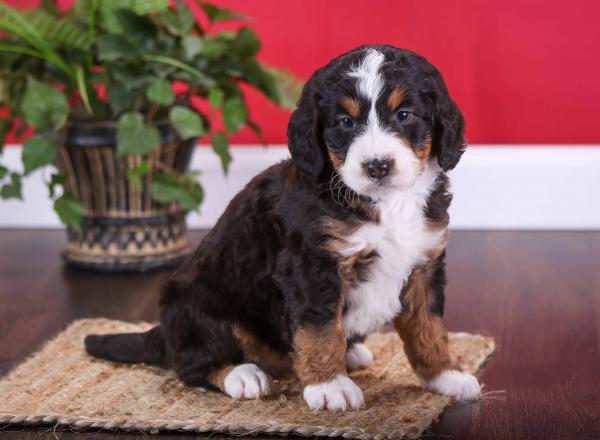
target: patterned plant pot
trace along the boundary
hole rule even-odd
[[[66,175],[65,190],[82,201],[86,211],[80,232],[67,227],[68,243],[63,255],[67,265],[108,272],[125,271],[144,271],[175,266],[191,252],[185,220],[185,213],[177,203],[162,204],[151,199],[151,181],[158,171],[157,163],[181,171],[187,171],[196,140],[181,141],[168,123],[158,124],[161,135],[161,146],[146,157],[150,166],[150,172],[144,177],[142,190],[138,191],[128,179],[128,171],[143,161],[141,156],[117,157],[116,152],[116,124],[112,122],[71,122],[67,127],[64,141],[58,151],[56,164],[60,172]]]

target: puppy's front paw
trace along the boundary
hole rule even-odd
[[[268,376],[256,364],[243,364],[235,367],[231,370],[224,380],[223,385],[224,392],[235,399],[257,399],[270,393],[270,381]]]
[[[466,402],[478,400],[481,394],[481,387],[476,377],[468,373],[461,372],[457,370],[446,370],[426,384],[429,389],[435,392],[456,398],[459,401]]]
[[[353,370],[362,369],[370,367],[373,363],[373,356],[369,349],[365,345],[361,343],[354,343],[348,350],[346,354],[346,365],[349,370]]]
[[[331,381],[305,386],[303,395],[306,402],[311,409],[324,409],[338,411],[344,411],[348,409],[357,409],[364,406],[364,400],[362,392],[358,386],[347,376],[339,374]]]

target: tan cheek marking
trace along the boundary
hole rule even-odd
[[[360,103],[353,98],[346,96],[342,96],[340,99],[340,104],[345,111],[346,111],[348,115],[355,119],[359,118],[360,112]]]
[[[431,134],[427,134],[421,148],[415,150],[415,156],[420,160],[421,169],[425,169],[424,168],[427,162],[431,158],[432,142]]]
[[[408,358],[416,373],[425,380],[431,380],[445,370],[452,367],[452,363],[448,349],[448,338],[446,329],[440,316],[431,313],[430,308],[433,298],[433,292],[427,277],[428,267],[422,267],[415,270],[409,279],[409,283],[403,295],[403,303],[407,305],[407,309],[394,321],[395,327],[404,342],[404,349]]]
[[[328,144],[327,147],[328,155],[332,164],[336,170],[340,169],[342,165],[342,161],[331,149]]]
[[[395,87],[392,91],[389,96],[387,101],[387,105],[390,110],[393,111],[399,108],[402,103],[404,99],[405,93],[400,87]]]
[[[340,301],[336,318],[325,326],[313,326],[299,327],[294,336],[294,342],[295,352],[293,356],[294,370],[303,385],[320,383],[332,380],[339,374],[346,374],[345,357],[347,344],[343,329],[342,306]]]

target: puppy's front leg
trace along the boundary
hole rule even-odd
[[[294,336],[294,369],[304,387],[303,397],[311,409],[345,410],[359,408],[365,405],[362,392],[347,375],[345,362],[346,342],[340,310],[333,319],[322,325],[310,324],[300,326]]]
[[[414,270],[402,295],[403,312],[395,319],[394,325],[404,342],[404,349],[409,360],[417,375],[429,389],[438,393],[454,397],[461,401],[471,401],[479,398],[481,389],[477,379],[472,375],[461,371],[459,367],[453,365],[449,355],[447,333],[441,317],[443,309],[443,284],[445,280],[443,255],[431,264]]]

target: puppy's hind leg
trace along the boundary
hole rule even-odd
[[[214,371],[208,376],[210,382],[234,399],[256,399],[270,394],[271,386],[269,376],[254,363],[247,363],[234,366],[230,365]]]
[[[189,386],[201,386],[218,389],[236,399],[245,398],[250,399],[262,397],[270,392],[270,385],[269,378],[256,364],[244,363],[244,353],[230,323],[215,319],[205,314],[188,312],[186,309],[178,311],[166,309],[163,314],[163,327],[167,329],[168,347],[172,367],[182,382]]]

